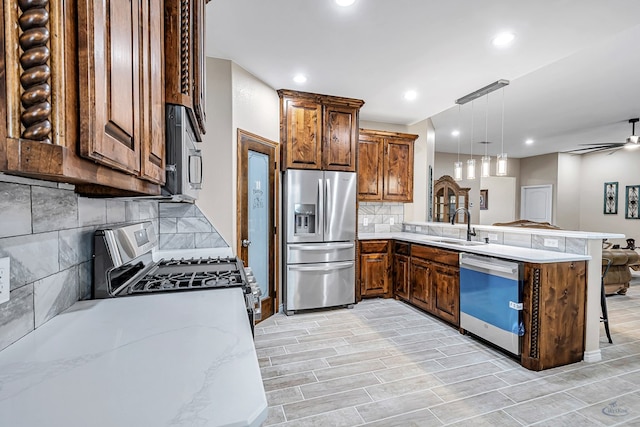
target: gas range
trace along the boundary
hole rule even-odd
[[[171,292],[195,290],[210,290],[226,288],[241,288],[244,293],[246,306],[252,330],[261,313],[261,292],[249,268],[244,267],[242,260],[230,254],[230,249],[170,251],[157,251],[157,238],[150,221],[118,228],[97,230],[94,235],[94,265],[93,298],[103,298],[142,295],[160,292]]]

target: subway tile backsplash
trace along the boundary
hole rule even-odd
[[[93,235],[96,229],[150,220],[159,236],[161,249],[227,247],[226,243],[195,204],[171,202],[144,198],[118,199],[89,198],[78,196],[71,185],[0,174],[0,257],[11,257],[10,301],[0,305],[0,350],[6,347],[64,310],[78,300],[90,298],[93,269],[92,265]]]

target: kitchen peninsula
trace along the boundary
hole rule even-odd
[[[466,242],[467,225],[451,225],[444,223],[411,222],[403,224],[403,232],[389,233],[361,233],[358,237],[361,244],[368,242],[404,242],[405,246],[433,247],[454,255],[448,258],[455,259],[455,254],[463,252],[522,262],[526,265],[537,266],[545,270],[565,262],[568,268],[574,263],[586,263],[583,282],[587,293],[581,297],[581,311],[584,317],[584,342],[581,360],[588,362],[596,362],[602,359],[599,346],[600,328],[600,283],[602,248],[602,239],[624,238],[621,234],[556,230],[526,229],[514,227],[483,226],[475,225],[477,242]],[[391,263],[405,265],[411,259],[401,252],[396,256],[389,245],[389,259],[394,256],[393,260],[389,261],[389,270],[393,270]],[[438,316],[457,326],[457,313],[453,313],[448,320],[445,316]],[[390,276],[390,281],[398,280],[396,270]],[[533,364],[532,369],[547,369]],[[548,276],[552,282],[555,273],[551,273]],[[361,270],[363,264],[362,260],[366,255],[361,255]],[[390,290],[397,284],[390,283]],[[597,262],[585,262],[588,260],[597,260]],[[488,239],[490,243],[483,243]],[[553,286],[549,284],[552,291]]]
[[[267,417],[267,404],[241,290],[237,288],[147,295],[101,300],[81,301],[4,350],[0,354],[0,426],[166,426],[170,425],[209,426],[260,426]]]

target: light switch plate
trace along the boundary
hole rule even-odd
[[[0,304],[9,301],[10,297],[10,257],[0,258]]]
[[[422,228],[420,226],[416,226],[415,229],[416,232],[418,232],[422,231]]]
[[[363,226],[368,226],[368,218],[365,217],[363,220]]]
[[[545,238],[544,241],[544,246],[547,247],[557,248],[559,247],[558,240],[559,239]]]
[[[489,241],[497,241],[498,239],[498,235],[494,233],[488,233],[488,237]]]
[[[389,224],[392,225],[394,225],[394,218],[390,218],[389,220]]]

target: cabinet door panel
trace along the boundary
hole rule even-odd
[[[327,106],[325,112],[325,127],[323,157],[323,169],[345,171],[356,171],[356,160],[357,139],[356,135],[357,127],[355,126],[356,118],[356,114],[355,109]]]
[[[360,269],[360,283],[362,296],[382,296],[388,293],[389,289],[388,270],[388,254],[363,254],[360,258],[361,262]]]
[[[286,100],[286,166],[292,168],[321,169],[321,146],[322,106],[317,103],[307,101],[293,100]]]
[[[394,295],[403,299],[409,300],[409,256],[395,254],[394,257],[393,282],[394,290]]]
[[[160,183],[165,183],[165,122],[164,99],[163,44],[163,35],[164,10],[162,0],[142,0],[144,21],[146,30],[142,32],[143,48],[142,110],[143,120],[143,133],[145,137],[142,144],[142,166],[141,176],[153,182]]]
[[[434,306],[434,310],[438,316],[447,321],[457,325],[459,324],[459,269],[442,265],[432,264],[432,280],[434,291],[434,296],[433,300]]]
[[[388,200],[412,202],[413,197],[413,168],[407,166],[413,162],[413,142],[405,140],[385,140],[384,171],[384,192],[383,199]]]
[[[367,201],[372,200],[382,200],[383,178],[382,170],[383,164],[382,158],[383,156],[383,143],[382,139],[361,135],[358,147],[358,196],[359,200]]]
[[[122,0],[112,0],[108,2],[79,2],[80,110],[81,114],[80,137],[80,150],[82,155],[116,168],[136,174],[140,171],[140,124],[139,120],[140,104],[140,44],[139,33],[140,25],[139,5],[138,1]]]
[[[431,271],[429,263],[416,259],[411,259],[410,274],[410,301],[416,306],[425,310],[432,311],[431,294]]]

